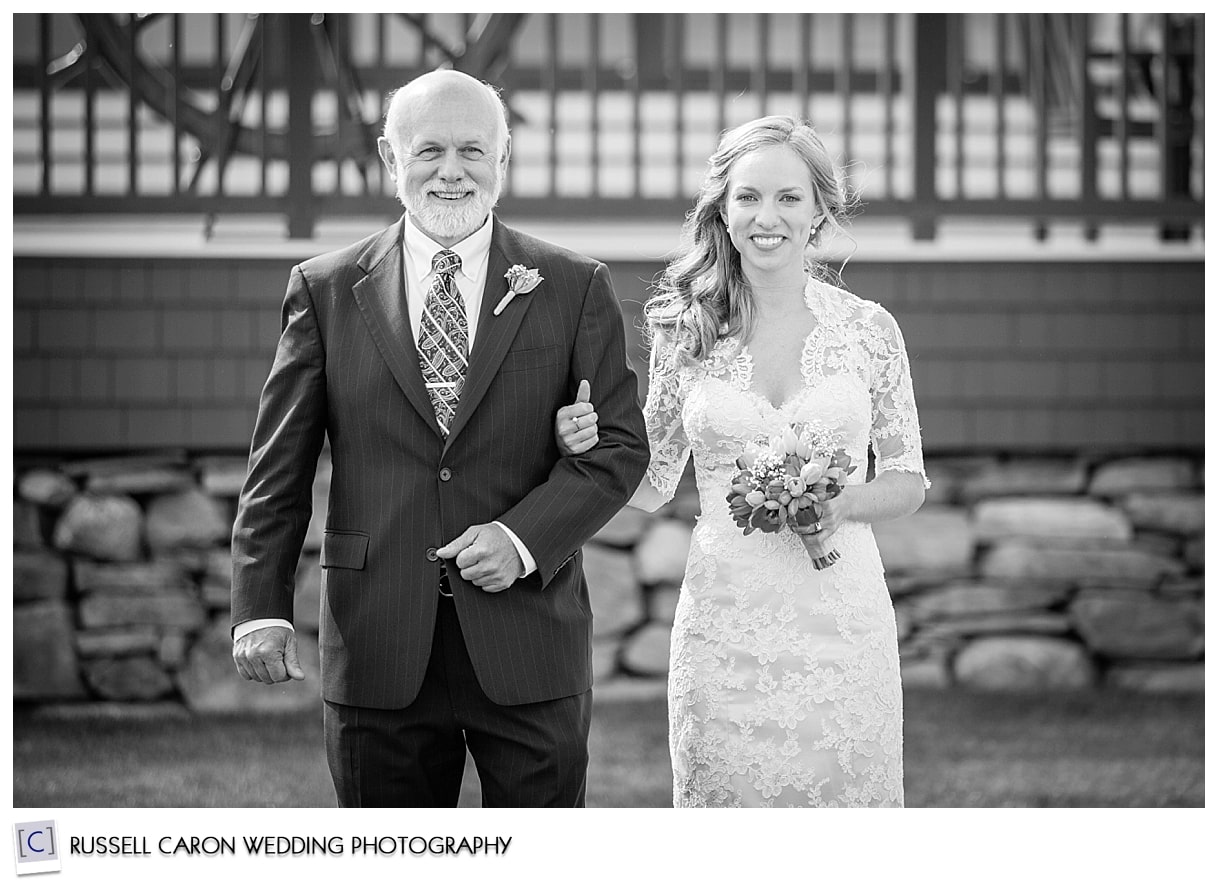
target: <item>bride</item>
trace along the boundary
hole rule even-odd
[[[651,450],[650,470],[630,503],[651,512],[671,498],[692,453],[701,505],[673,626],[668,696],[675,806],[899,806],[903,804],[902,700],[895,619],[870,523],[914,513],[922,503],[927,482],[907,357],[898,325],[885,309],[829,283],[830,273],[808,256],[826,228],[840,229],[848,205],[837,171],[813,128],[788,117],[769,116],[724,133],[684,227],[681,254],[667,269],[645,311],[652,348],[645,413]],[[818,523],[745,535],[733,520],[728,502],[738,457],[792,426],[832,449],[843,448],[857,465],[839,495],[822,503]],[[556,434],[563,451],[577,456],[597,443],[594,409],[583,383],[577,402],[556,414]],[[868,444],[875,455],[875,478],[866,481]]]

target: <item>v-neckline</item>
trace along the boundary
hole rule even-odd
[[[755,389],[753,381],[754,363],[752,351],[748,344],[743,341],[738,342],[736,354],[730,362],[744,367],[736,373],[739,378],[740,390],[751,396],[775,413],[781,413],[800,398],[809,388],[809,378],[805,373],[805,362],[814,337],[826,326],[826,314],[818,300],[817,281],[810,276],[805,286],[804,297],[804,305],[814,316],[816,323],[804,337],[800,349],[798,369],[801,380],[800,388],[779,405],[775,405],[768,397]]]
[[[804,373],[804,359],[812,338],[822,325],[819,321],[805,337],[801,346],[798,370],[801,381],[799,388],[780,404],[776,405],[764,394],[756,389],[753,380],[755,362],[750,347],[745,343],[741,343],[736,360],[743,360],[745,365],[742,378],[742,390],[766,405],[771,410],[777,413],[784,411],[809,389],[808,378]]]
[[[803,338],[799,350],[797,369],[801,380],[799,388],[780,404],[776,405],[764,394],[755,388],[754,379],[754,369],[755,363],[752,350],[748,343],[741,341],[736,358],[744,361],[743,384],[744,390],[763,402],[774,412],[781,412],[800,397],[807,389],[809,379],[805,372],[805,361],[814,337],[825,325],[822,315],[810,304],[811,290],[805,287],[805,307],[812,313],[816,323]]]

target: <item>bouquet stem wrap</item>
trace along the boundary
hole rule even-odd
[[[811,555],[814,568],[818,570],[824,570],[831,566],[840,559],[840,555],[832,546],[832,538],[823,538],[815,534],[803,533],[803,540]]]

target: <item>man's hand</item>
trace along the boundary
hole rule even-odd
[[[239,672],[244,679],[270,684],[285,682],[289,680],[305,680],[305,674],[298,660],[296,636],[293,630],[279,626],[273,626],[256,630],[239,638],[233,645],[233,657]]]
[[[504,531],[496,525],[490,523],[470,526],[460,536],[437,550],[437,555],[444,559],[455,559],[462,578],[473,583],[487,592],[494,593],[507,589],[524,571],[524,565],[515,547]]]

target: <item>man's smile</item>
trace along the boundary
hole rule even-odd
[[[458,192],[442,191],[431,191],[429,195],[446,202],[458,202],[474,195],[474,191],[462,191]]]

